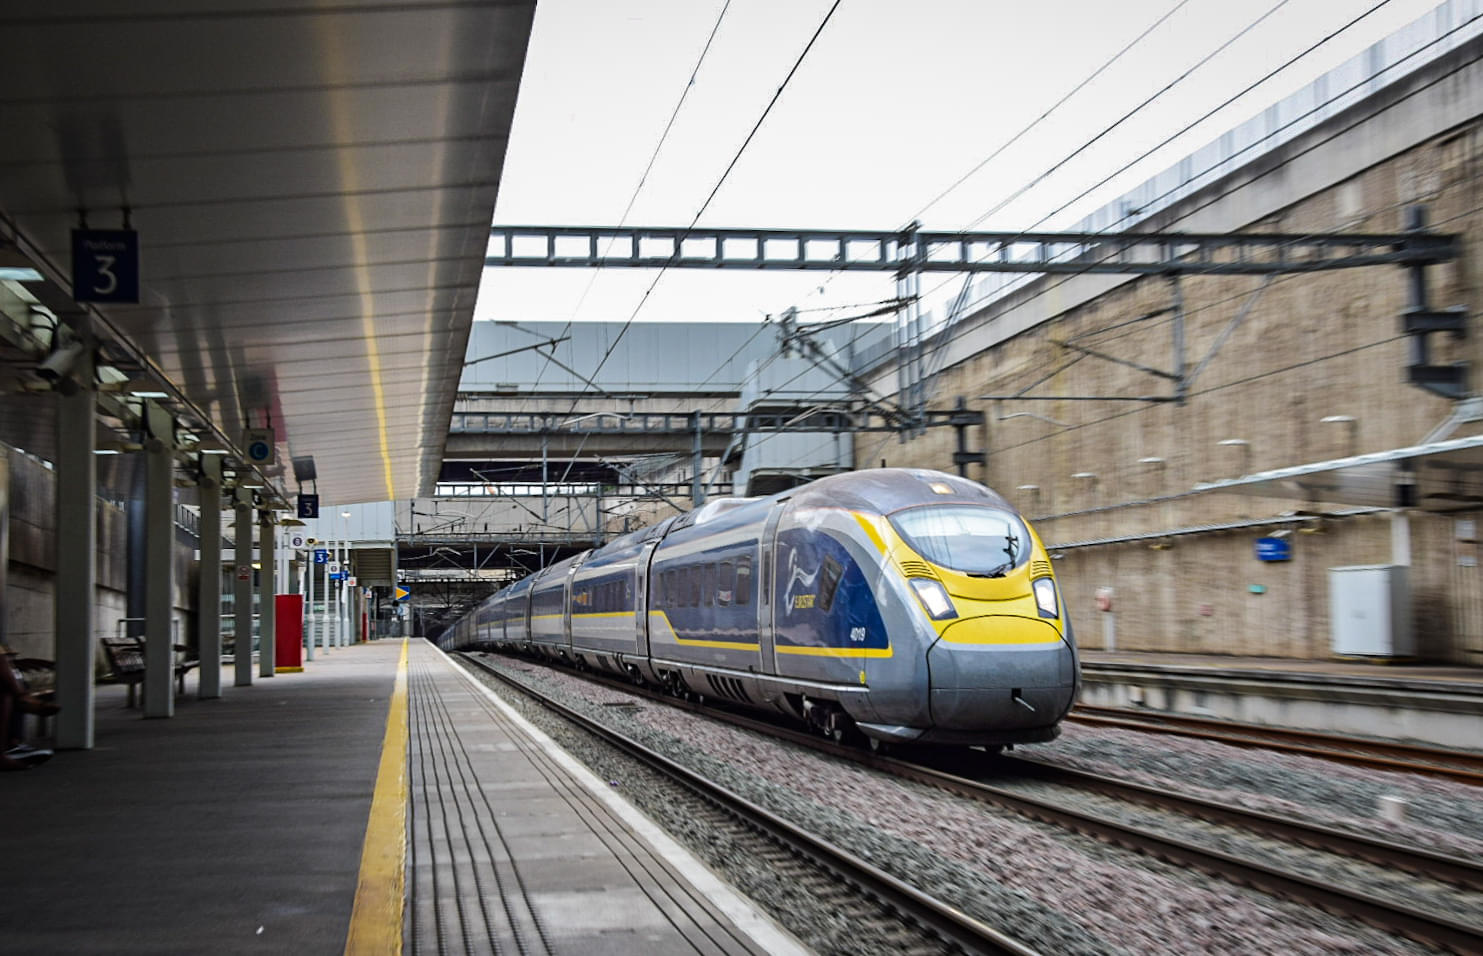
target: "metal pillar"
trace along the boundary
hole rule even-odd
[[[326,562],[319,566],[321,570],[320,601],[321,606],[316,614],[316,628],[322,648],[328,653],[330,647],[329,622],[328,618],[330,594],[329,565],[329,550],[326,542],[320,542],[325,545]]]
[[[304,595],[304,615],[303,630],[306,662],[315,660],[315,635],[313,627],[315,620],[313,609],[313,579],[312,548],[306,555],[301,554],[298,559],[300,580],[299,589]]]
[[[260,563],[259,586],[259,676],[265,678],[274,676],[276,663],[276,606],[275,598],[277,582],[275,529],[271,511],[262,511],[259,529],[259,547]]]
[[[703,468],[703,434],[700,411],[693,411],[690,416],[693,435],[692,446],[692,506],[697,508],[704,504],[705,496],[702,474]]]
[[[57,699],[60,709],[56,719],[56,743],[59,748],[90,749],[94,743],[94,711],[96,506],[95,397],[92,387],[93,362],[90,348],[77,359],[76,380],[57,395],[57,448],[55,622],[55,664]]]
[[[174,709],[174,643],[173,637],[174,577],[174,420],[169,411],[149,400],[144,408],[149,437],[145,445],[146,479],[146,577],[145,672],[143,706],[145,718],[172,717]]]
[[[236,573],[234,593],[235,641],[235,686],[251,686],[253,682],[252,661],[253,620],[252,605],[252,569],[253,537],[252,490],[237,488],[234,528]]]
[[[221,457],[214,455],[203,455],[200,460],[201,478],[198,484],[200,517],[200,556],[197,585],[199,633],[198,659],[199,663],[198,699],[213,699],[221,697],[221,513]]]

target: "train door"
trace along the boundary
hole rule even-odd
[[[634,624],[637,656],[649,657],[649,584],[651,576],[651,559],[661,539],[656,537],[643,544],[635,562],[634,580],[635,584]]]
[[[759,545],[759,562],[755,584],[757,596],[758,634],[761,674],[777,674],[776,665],[774,635],[774,580],[773,563],[775,559],[775,541],[776,533],[786,499],[782,499],[776,503],[767,516]]]

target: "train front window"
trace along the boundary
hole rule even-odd
[[[890,516],[891,523],[911,547],[930,562],[954,570],[977,576],[996,577],[1005,575],[1029,557],[1028,534],[1022,522],[1013,514],[994,508],[971,505],[936,505],[906,509]]]

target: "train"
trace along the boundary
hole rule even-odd
[[[521,652],[645,684],[690,698],[718,698],[748,708],[780,712],[836,739],[861,736],[871,746],[914,744],[994,748],[1055,739],[1080,687],[1078,650],[1049,555],[1035,531],[1001,495],[967,478],[925,469],[879,468],[827,476],[766,498],[720,498],[537,571],[495,593],[436,639],[443,649]]]

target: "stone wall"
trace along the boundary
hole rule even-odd
[[[1096,589],[1113,588],[1118,648],[1311,658],[1330,656],[1327,568],[1407,560],[1392,547],[1392,516],[1380,512],[1300,522],[1304,513],[1354,510],[1322,502],[1189,493],[1196,483],[1421,443],[1450,414],[1453,404],[1404,382],[1410,342],[1399,330],[1408,276],[1397,266],[1276,277],[1186,277],[1179,282],[1185,306],[1186,367],[1193,370],[1248,302],[1251,310],[1194,382],[1184,403],[1073,401],[1074,396],[1170,395],[1172,381],[1068,348],[1070,342],[1131,362],[1167,370],[1175,366],[1170,279],[1046,278],[968,320],[943,348],[949,362],[934,382],[933,408],[949,408],[959,394],[986,413],[986,426],[971,433],[970,447],[986,449],[986,466],[968,472],[1015,501],[1059,555],[1058,572],[1084,647],[1103,647],[1106,616],[1093,609]],[[1431,307],[1467,306],[1471,320],[1483,310],[1477,282],[1483,258],[1483,84],[1476,46],[1392,88],[1162,214],[1147,228],[1289,232],[1402,231],[1406,206],[1425,204],[1433,229],[1463,236],[1463,258],[1427,269]],[[1483,594],[1474,545],[1459,541],[1459,521],[1480,520],[1480,514],[1414,515],[1409,518],[1411,578],[1419,653],[1429,659],[1483,665]],[[943,427],[905,444],[861,444],[856,466],[913,465],[952,470],[953,430]],[[1466,339],[1432,335],[1432,363],[1469,362],[1474,390],[1483,380],[1479,337],[1472,329]],[[1256,561],[1253,539],[1279,530],[1289,532],[1293,559],[1283,564]],[[976,398],[1026,390],[1053,401],[989,401]],[[1258,522],[1251,528],[1174,534],[1242,522]],[[1100,544],[1107,539],[1169,533],[1164,538]],[[1315,169],[1338,173],[1314,192]],[[874,381],[894,383],[894,367],[881,367]],[[1449,437],[1478,433],[1469,425]]]

